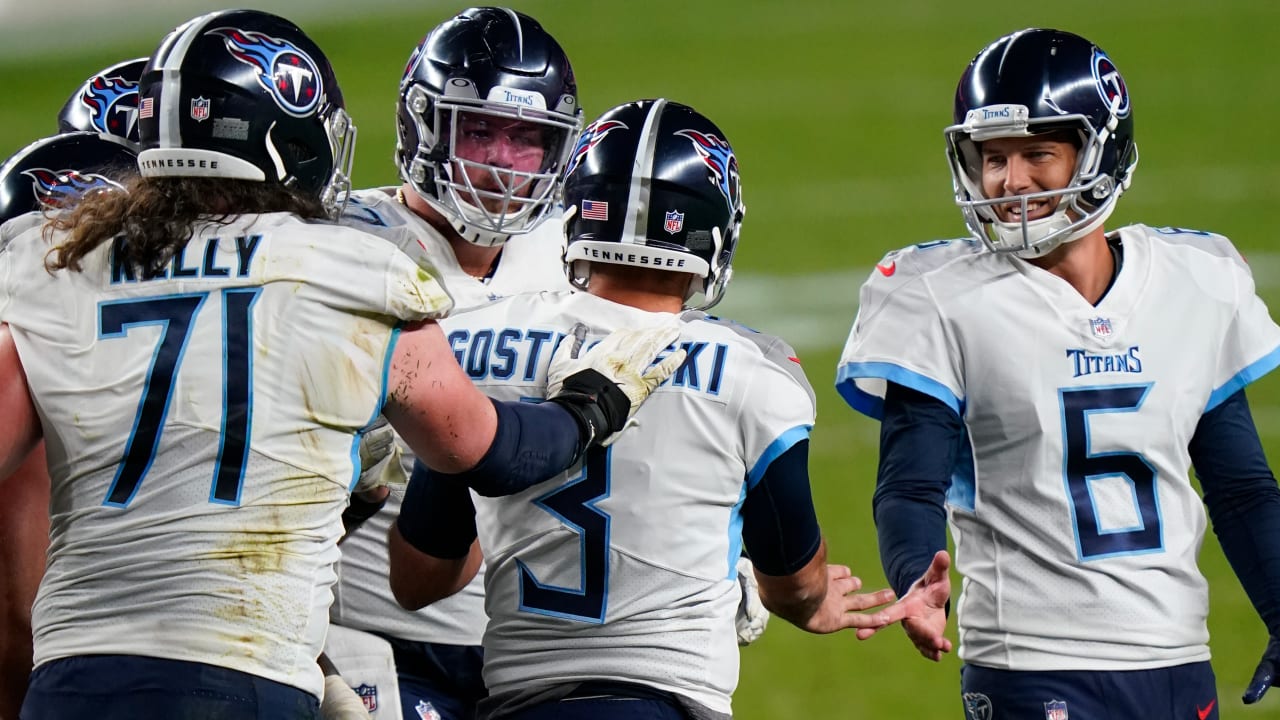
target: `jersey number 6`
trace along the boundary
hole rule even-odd
[[[1089,416],[1094,413],[1133,412],[1140,407],[1150,386],[1139,385],[1060,390],[1064,435],[1064,473],[1067,492],[1070,497],[1079,558],[1087,562],[1104,557],[1160,551],[1163,546],[1156,482],[1157,472],[1141,454],[1129,452],[1090,453]],[[1138,518],[1134,527],[1103,530],[1091,482],[1108,477],[1120,477],[1129,484]]]

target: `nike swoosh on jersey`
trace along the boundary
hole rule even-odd
[[[1212,712],[1216,704],[1216,699],[1212,699],[1206,707],[1202,709],[1197,705],[1197,713],[1200,720],[1206,720]]]
[[[892,276],[896,271],[896,261],[892,261],[886,265],[877,264],[876,268],[883,276],[888,277]]]

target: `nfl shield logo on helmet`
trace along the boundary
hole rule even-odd
[[[1091,329],[1094,336],[1100,338],[1106,338],[1112,335],[1113,331],[1111,320],[1109,318],[1097,317],[1090,320]]]
[[[672,234],[678,233],[683,229],[684,214],[676,210],[665,212],[665,217],[664,228],[667,233]]]
[[[362,684],[353,688],[353,691],[360,697],[367,712],[375,712],[378,708],[378,690],[376,685]]]
[[[1046,720],[1068,720],[1067,702],[1058,700],[1052,700],[1044,703]]]
[[[200,97],[196,97],[191,100],[190,115],[192,119],[201,122],[209,118],[210,114],[210,100]]]

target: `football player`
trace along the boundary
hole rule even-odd
[[[0,634],[0,717],[17,717],[32,667],[31,608],[43,570],[48,541],[49,480],[42,443],[26,459],[11,478],[5,479],[6,501],[0,505],[0,566],[6,570],[0,577],[4,589],[0,593],[0,622],[6,630]],[[88,132],[78,132],[41,139],[17,151],[0,168],[0,248],[23,229],[44,222],[45,213],[68,209],[83,193],[115,188],[136,172],[136,155],[121,138]]]
[[[1273,636],[1280,628],[1280,490],[1265,458],[1243,388],[1280,364],[1280,331],[1256,293],[1249,267],[1226,237],[1196,230],[1131,224],[1110,232],[1103,226],[1132,179],[1137,160],[1131,92],[1113,59],[1089,40],[1060,30],[1030,29],[1003,36],[977,54],[960,78],[946,139],[956,199],[972,237],[917,245],[887,254],[861,289],[861,304],[838,371],[838,389],[854,408],[882,421],[880,462],[874,509],[885,573],[903,596],[945,545],[944,501],[965,585],[958,603],[963,702],[972,718],[1181,717],[1217,718],[1219,709],[1207,640],[1208,588],[1196,564],[1208,514],[1227,557]],[[942,607],[903,622],[919,652],[935,660],[951,648]],[[1188,479],[1191,465],[1201,480],[1203,503]]]
[[[394,157],[403,184],[354,192],[344,212],[344,222],[392,239],[444,283],[458,310],[524,292],[567,287],[561,261],[563,244],[556,207],[568,154],[582,124],[575,77],[565,50],[535,19],[504,7],[468,8],[432,30],[412,52],[401,81],[397,105],[398,146]],[[481,675],[481,635],[486,619],[483,606],[483,573],[456,596],[418,612],[406,611],[395,602],[388,583],[387,534],[405,492],[402,479],[380,510],[377,504],[352,503],[370,517],[344,538],[326,651],[349,684],[363,696],[375,719],[469,720],[485,690]],[[403,453],[403,479],[412,468],[413,453]]]
[[[589,448],[612,439],[650,390],[668,376],[680,358],[650,364],[677,333],[673,324],[613,334],[583,360],[560,362],[552,372],[565,378],[563,392],[540,405],[493,402],[477,391],[458,367],[435,321],[452,301],[430,274],[382,239],[330,223],[348,184],[354,130],[331,66],[319,48],[288,20],[258,11],[232,9],[199,16],[166,35],[144,70],[139,90],[140,177],[121,193],[97,193],[10,241],[0,258],[0,477],[7,477],[44,437],[51,479],[51,548],[33,613],[35,661],[22,718],[315,718],[323,681],[317,658],[324,638],[343,509],[361,468],[357,449],[362,429],[382,412],[423,461],[489,493],[517,492],[570,466]]]
[[[738,675],[736,562],[744,542],[754,563],[764,606],[807,631],[823,634],[856,627],[864,638],[894,619],[891,612],[860,613],[893,599],[890,590],[852,595],[861,585],[845,566],[830,565],[811,500],[807,469],[808,438],[815,414],[814,394],[791,348],[781,340],[708,315],[727,285],[744,210],[736,157],[722,130],[693,108],[658,98],[612,108],[584,131],[574,152],[565,189],[567,249],[563,265],[577,292],[546,292],[499,302],[441,321],[459,364],[488,395],[505,400],[536,398],[559,391],[547,365],[615,328],[679,318],[680,337],[668,350],[684,349],[688,359],[635,418],[636,428],[556,478],[506,498],[473,497],[447,477],[416,470],[390,538],[393,592],[408,608],[444,597],[469,579],[484,555],[487,625],[484,637],[484,678],[492,695],[480,703],[481,718],[727,718]],[[549,340],[577,325],[585,332],[562,344],[553,361]]]

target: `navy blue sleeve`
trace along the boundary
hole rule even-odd
[[[881,428],[879,465],[873,506],[882,566],[892,588],[901,597],[928,568],[935,553],[947,548],[945,500],[959,445],[964,439],[964,422],[948,405],[930,396],[900,385],[888,383]]]
[[[577,422],[569,412],[555,402],[536,403],[491,401],[497,412],[497,426],[491,447],[473,469],[457,474],[436,474],[443,478],[470,487],[482,496],[491,497],[514,494],[553,477],[567,469],[576,461],[581,450],[581,431]]]
[[[1201,417],[1189,447],[1190,457],[1200,482],[1209,516],[1224,553],[1250,599],[1272,635],[1280,638],[1280,489],[1268,465],[1243,389]]]
[[[421,552],[441,559],[454,559],[465,557],[477,535],[474,506],[469,491],[465,485],[450,481],[433,472],[420,462],[416,461],[396,524],[401,535],[408,543]]]
[[[811,495],[808,472],[808,439],[795,444],[771,463],[756,486],[748,491],[741,510],[744,546],[756,569],[763,574],[778,577],[793,574],[809,563],[821,545],[821,535]]]

